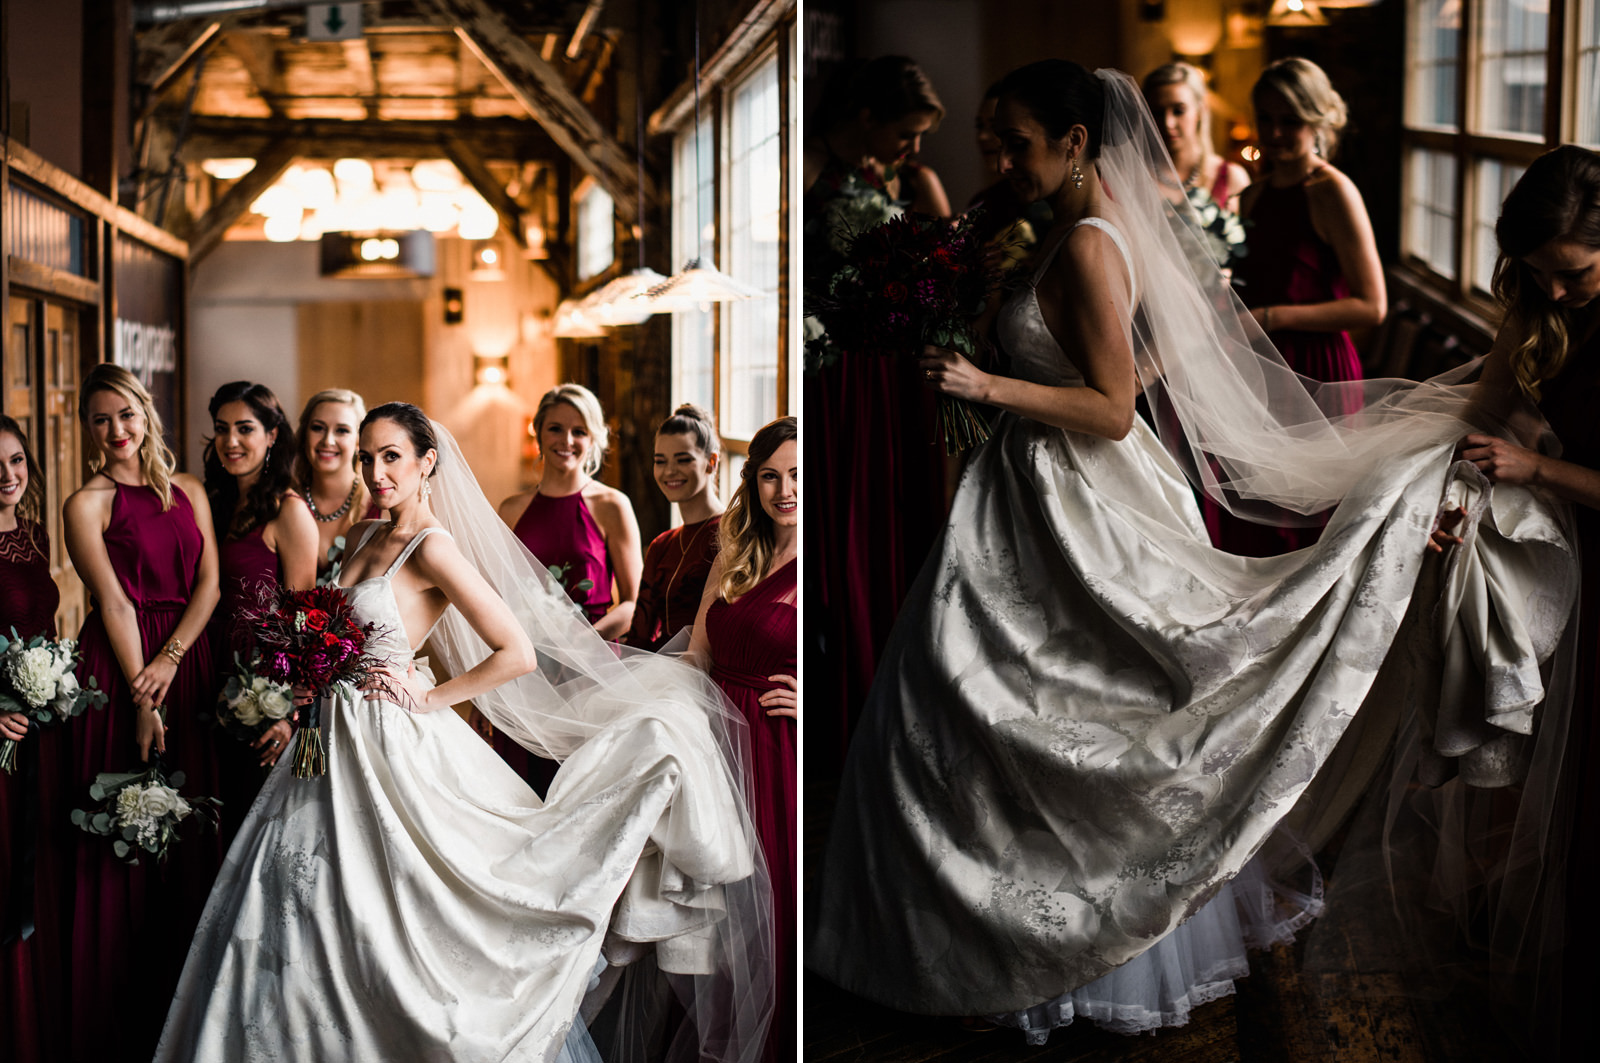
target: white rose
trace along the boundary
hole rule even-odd
[[[284,719],[289,713],[292,707],[292,701],[285,688],[271,686],[256,697],[261,713],[267,718],[275,721]]]
[[[33,708],[42,707],[52,699],[56,691],[56,677],[52,669],[53,656],[47,647],[38,646],[10,656],[9,669],[12,682],[18,694]]]
[[[182,820],[193,810],[188,802],[180,796],[176,798],[175,814],[177,819]]]
[[[59,677],[56,696],[52,703],[52,707],[57,716],[62,719],[69,718],[75,706],[80,687],[74,674],[70,671]]]
[[[153,822],[175,811],[181,799],[175,790],[160,784],[153,783],[141,788],[138,800],[141,811]]]
[[[117,798],[116,820],[119,824],[139,827],[149,821],[141,803],[142,789],[130,786],[119,791]]]
[[[264,718],[260,702],[256,694],[252,691],[246,691],[231,704],[236,717],[241,724],[250,727],[258,725]]]

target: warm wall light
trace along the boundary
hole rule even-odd
[[[1316,0],[1274,0],[1267,18],[1267,24],[1278,27],[1302,27],[1327,25],[1327,18],[1321,11]]]
[[[474,378],[477,386],[509,386],[509,359],[507,355],[492,356],[488,355],[474,355]]]
[[[506,276],[504,264],[505,254],[495,241],[476,242],[472,247],[472,256],[469,273],[473,281],[497,281],[504,280]]]

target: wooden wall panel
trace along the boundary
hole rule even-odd
[[[423,304],[419,301],[360,301],[356,302],[309,302],[300,304],[297,314],[297,343],[300,391],[305,398],[324,388],[347,387],[363,395],[369,409],[388,401],[405,401],[421,406],[424,402],[424,339]]]

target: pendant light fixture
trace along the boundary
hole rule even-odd
[[[766,293],[726,275],[700,254],[702,220],[699,214],[701,172],[700,131],[700,2],[696,0],[694,35],[694,86],[695,182],[694,195],[696,224],[695,231],[696,252],[677,274],[636,297],[636,301],[647,301],[654,313],[674,313],[709,310],[711,302],[743,300],[764,297]]]

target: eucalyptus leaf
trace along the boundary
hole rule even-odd
[[[129,844],[125,841],[119,839],[113,842],[113,848],[115,855],[119,858],[126,859],[131,851]]]
[[[104,800],[106,796],[104,789],[99,783],[94,783],[89,790],[89,794],[92,799],[98,801]]]
[[[111,817],[108,813],[100,812],[95,814],[91,823],[95,832],[103,834],[109,833],[111,822]]]
[[[137,836],[137,828],[131,825],[128,825],[123,827],[122,834],[123,838],[128,841],[133,841]]]
[[[74,809],[71,814],[71,822],[77,826],[82,827],[88,818],[88,814],[83,809]]]
[[[168,785],[174,789],[178,789],[184,784],[186,777],[182,771],[174,771],[168,777]]]
[[[2,635],[0,635],[0,653],[3,653],[8,647],[11,642]]]

